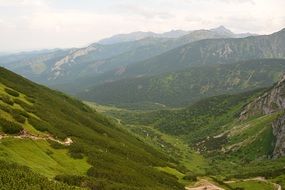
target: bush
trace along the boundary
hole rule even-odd
[[[29,97],[25,97],[27,101],[29,101],[31,103],[35,103],[36,102],[33,98]]]
[[[16,109],[12,109],[11,107],[4,105],[0,105],[0,110],[2,110],[12,115],[12,116],[17,122],[21,123],[25,123],[27,117],[28,118],[30,117],[29,114],[22,110]]]
[[[12,96],[17,97],[21,96],[20,95],[19,93],[13,90],[5,88],[5,90],[4,88],[5,92]]]
[[[0,97],[0,99],[5,103],[12,106],[14,105],[14,101],[8,96],[4,96]]]
[[[25,117],[21,115],[16,113],[17,112],[13,112],[14,114],[13,113],[13,118],[18,122],[24,124],[26,120],[26,118]]]
[[[21,100],[17,99],[15,99],[14,102],[18,104],[28,112],[33,113],[35,113],[36,112],[34,107]]]
[[[197,175],[193,174],[192,172],[188,172],[183,178],[185,180],[193,181],[197,181]]]
[[[31,116],[28,120],[29,123],[37,130],[43,132],[48,131],[49,125],[48,123],[37,119],[32,117]]]
[[[26,112],[22,110],[18,109],[14,109],[13,112],[18,114],[19,115],[20,115],[26,118],[30,118],[30,115]]]
[[[2,129],[3,132],[9,134],[16,134],[20,133],[23,129],[23,127],[22,126],[18,124],[7,120],[3,118],[0,118],[0,125]]]

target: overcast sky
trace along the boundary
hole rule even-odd
[[[268,34],[279,30],[285,27],[285,0],[0,0],[0,51],[11,51],[40,49],[45,48],[79,47],[112,35],[119,33],[126,33],[136,31],[146,31],[163,32],[174,29],[191,30],[205,28],[211,28],[223,25],[235,32],[248,32],[264,34]]]

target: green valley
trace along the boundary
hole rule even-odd
[[[159,149],[178,161],[180,165],[190,170],[183,175],[168,168],[162,169],[175,175],[179,178],[196,181],[197,180],[206,179],[217,185],[226,189],[270,189],[275,188],[275,183],[280,184],[284,188],[285,182],[283,176],[283,172],[284,158],[279,156],[273,159],[281,134],[276,134],[276,129],[271,125],[284,115],[282,106],[269,114],[256,114],[244,119],[244,109],[250,109],[259,97],[266,97],[278,88],[284,88],[284,82],[279,83],[274,88],[257,90],[234,95],[222,95],[201,100],[186,108],[174,109],[167,109],[156,111],[117,109],[119,108],[102,108],[102,105],[98,110],[113,117],[118,118],[121,124],[126,126],[129,131],[142,139],[149,144]],[[265,177],[261,180],[256,178],[258,177]],[[272,98],[273,102],[279,98]]]

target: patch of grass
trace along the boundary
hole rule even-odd
[[[86,175],[88,170],[91,166],[87,162],[86,158],[82,159],[74,159],[69,156],[68,150],[64,149],[55,149],[50,146],[48,142],[44,141],[38,141],[7,138],[9,139],[2,139],[0,145],[0,159],[4,160],[9,159],[9,160],[29,167],[36,172],[49,177],[52,178],[59,174],[82,175]]]
[[[174,168],[168,167],[156,167],[157,169],[164,172],[174,176],[177,177],[178,180],[182,183],[188,184],[187,183],[187,181],[183,179],[185,175],[186,174],[181,173],[181,172]]]
[[[272,190],[276,188],[271,184],[267,182],[257,181],[243,181],[239,182],[228,184],[233,188],[241,190]]]

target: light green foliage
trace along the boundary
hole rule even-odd
[[[266,182],[258,181],[243,181],[241,182],[231,183],[230,186],[237,189],[238,188],[240,188],[242,190],[273,190],[275,189],[274,185],[271,184]]]
[[[52,178],[59,174],[82,175],[86,175],[88,169],[92,166],[86,162],[86,158],[82,159],[77,159],[71,158],[69,154],[67,149],[56,149],[52,148],[48,142],[42,140],[38,141],[19,139],[8,138],[8,139],[1,140],[0,147],[0,160],[8,160],[30,167],[34,171],[39,173],[45,176]]]

